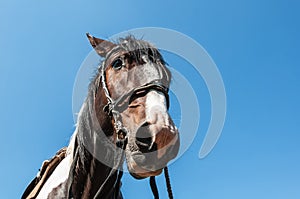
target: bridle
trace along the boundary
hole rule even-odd
[[[100,79],[99,84],[101,82],[103,90],[105,94],[107,100],[107,104],[105,105],[103,109],[107,114],[113,118],[115,132],[117,135],[117,143],[121,144],[119,147],[122,148],[122,144],[127,138],[127,134],[128,132],[126,128],[123,124],[121,120],[120,113],[127,108],[130,102],[132,101],[133,97],[139,95],[143,93],[144,95],[153,90],[163,93],[166,99],[167,109],[169,108],[169,96],[168,91],[169,91],[168,87],[164,86],[162,79],[157,79],[132,89],[128,92],[122,95],[116,99],[112,99],[107,86],[106,81],[106,77],[105,73],[106,67],[106,61],[103,61],[100,70]],[[104,60],[107,60],[111,53],[109,53]],[[111,52],[122,47],[117,46],[116,49],[111,50]],[[128,99],[127,103],[123,103],[127,101]],[[100,85],[98,85],[98,89],[99,87]]]
[[[162,79],[157,79],[132,89],[128,92],[122,95],[118,99],[113,99],[111,96],[106,83],[106,78],[105,71],[107,67],[106,61],[110,56],[114,52],[118,50],[123,47],[117,46],[107,54],[105,59],[100,66],[100,75],[98,83],[95,94],[96,95],[98,89],[101,83],[102,87],[107,100],[107,104],[105,105],[103,109],[112,119],[114,126],[114,130],[116,134],[117,139],[116,146],[122,149],[123,153],[126,147],[128,139],[128,132],[126,128],[122,123],[120,113],[127,108],[130,103],[135,96],[143,94],[144,95],[153,90],[163,93],[165,97],[166,101],[167,108],[168,110],[170,104],[169,100],[168,87],[164,86]],[[173,199],[173,196],[169,177],[168,168],[165,166],[164,171],[167,187],[168,194],[170,199]],[[155,179],[155,176],[150,176],[150,186],[155,199],[159,199],[158,191]],[[119,168],[118,171],[117,183],[116,184],[117,189],[120,189],[121,183],[121,178],[123,174],[123,170]],[[123,163],[123,157],[118,165],[121,167]],[[165,69],[166,77],[169,78]],[[108,178],[111,176],[109,174]],[[98,194],[97,192],[96,198]]]

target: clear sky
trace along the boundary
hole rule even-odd
[[[19,198],[26,186],[36,174],[43,160],[52,156],[57,150],[66,145],[74,130],[72,111],[72,91],[77,71],[91,48],[85,36],[86,31],[104,38],[129,29],[150,26],[174,29],[193,38],[205,48],[217,65],[223,78],[227,95],[227,116],[222,135],[212,152],[204,159],[198,159],[198,153],[207,129],[210,113],[209,97],[202,79],[183,69],[184,65],[171,59],[166,61],[190,78],[192,84],[198,85],[197,97],[201,100],[201,118],[199,131],[189,150],[170,167],[171,177],[175,198],[228,199],[295,199],[300,198],[300,115],[300,92],[299,86],[300,64],[299,54],[300,50],[300,3],[295,0],[251,0],[205,1],[201,0],[187,1],[118,1],[114,0],[106,1],[25,1],[0,1],[0,107],[1,145],[0,198]],[[153,198],[147,180],[137,181],[127,174],[124,177],[122,190],[125,198]],[[164,179],[160,177],[158,180],[161,197],[166,198]]]

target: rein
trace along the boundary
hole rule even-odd
[[[119,191],[121,184],[121,178],[124,172],[121,169],[124,160],[122,157],[127,144],[127,137],[128,131],[123,125],[121,120],[120,113],[127,108],[127,105],[131,102],[133,97],[142,94],[146,94],[150,91],[153,90],[161,92],[165,95],[168,110],[169,106],[169,99],[168,88],[163,85],[160,79],[158,79],[132,89],[115,100],[111,98],[106,82],[105,69],[106,69],[105,65],[105,61],[102,62],[100,80],[96,89],[100,88],[99,87],[101,82],[103,90],[107,99],[107,103],[103,109],[109,116],[112,116],[114,123],[114,128],[117,135],[117,139],[116,146],[122,149],[122,154],[118,168],[118,175],[116,185],[117,191]],[[168,194],[170,199],[173,199],[173,195],[171,187],[169,174],[167,166],[164,168],[164,172],[167,188]],[[150,185],[154,198],[155,199],[159,199],[158,191],[155,179],[155,176],[150,176]],[[105,183],[100,187],[100,188],[95,196],[96,199],[101,191]],[[112,174],[113,176],[113,169],[107,178],[108,180]],[[123,103],[128,99],[128,103]],[[107,55],[106,58],[110,56]],[[116,49],[111,50],[115,51]],[[96,96],[97,90],[95,94]],[[115,197],[117,198],[117,194]]]

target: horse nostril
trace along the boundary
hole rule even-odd
[[[149,123],[145,122],[137,131],[136,136],[136,143],[138,146],[141,152],[146,153],[144,152],[149,152],[149,150],[151,150],[153,143],[153,138],[150,131],[149,127]]]

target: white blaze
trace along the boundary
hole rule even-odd
[[[169,125],[169,120],[167,110],[166,99],[164,94],[160,92],[154,91],[150,91],[146,96],[145,110],[146,114],[146,121],[151,124],[155,124],[156,127],[168,127]]]

